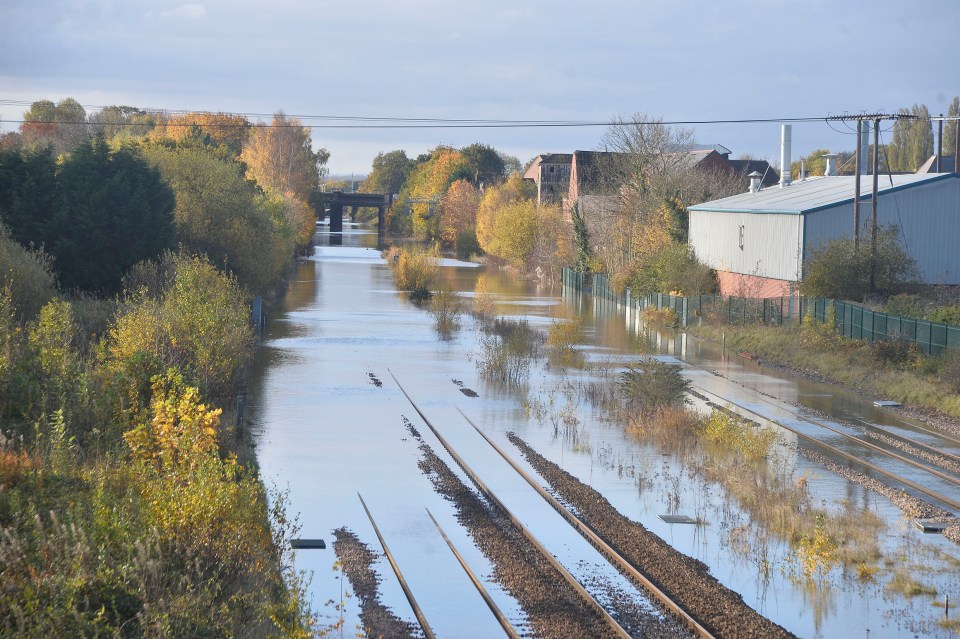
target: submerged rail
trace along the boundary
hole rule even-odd
[[[519,635],[506,617],[496,604],[466,561],[429,510],[427,508],[427,512],[438,531],[466,573],[477,590],[496,618],[507,635],[512,639],[520,639]]]
[[[711,392],[699,387],[690,387],[695,391],[718,405],[729,404],[734,411],[746,417],[756,418],[776,425],[787,430],[803,440],[821,447],[840,457],[861,465],[870,470],[911,488],[960,512],[960,501],[928,488],[916,482],[881,467],[802,432],[777,420],[761,415],[752,410],[731,402]],[[852,440],[859,444],[865,445],[885,454],[917,467],[935,476],[940,477],[957,485],[958,480],[929,467],[886,450],[820,423],[816,424]]]
[[[357,494],[380,542],[386,556],[417,619],[426,639],[436,639],[432,629],[428,623],[421,609],[400,570],[381,533],[371,513],[361,495]]]
[[[478,476],[439,432],[417,405],[399,382],[394,374],[388,369],[392,377],[411,405],[441,444],[482,493],[502,511],[537,550],[558,572],[583,601],[598,614],[615,634],[624,639],[629,639],[630,635],[609,613],[543,545],[536,537],[506,506],[496,495]]]
[[[610,562],[624,574],[639,584],[660,603],[699,637],[706,639],[712,639],[713,635],[687,612],[606,542],[572,512],[538,483],[499,446],[482,431],[458,406],[457,409],[464,418],[483,438],[531,487],[569,523],[608,558]]]

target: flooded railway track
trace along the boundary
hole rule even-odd
[[[571,498],[576,512],[555,497],[474,424],[461,410],[461,415],[534,491],[565,519],[568,524],[590,543],[611,566],[648,596],[673,622],[684,635],[704,638],[721,637],[794,637],[791,633],[757,613],[746,604],[739,595],[719,583],[700,562],[683,555],[645,529],[621,515],[599,495],[588,497],[589,502],[604,502],[606,512],[590,521],[581,514],[591,508]],[[479,478],[421,410],[394,376],[402,392],[440,443],[482,493],[515,523],[588,605],[602,617],[615,636],[630,636],[579,582],[557,562],[551,553],[538,542],[486,484]],[[653,577],[644,571],[651,566],[655,567]],[[607,524],[599,523],[605,516]],[[693,612],[686,607],[691,604]]]
[[[820,447],[831,454],[860,466],[873,473],[878,474],[897,484],[907,487],[923,495],[956,514],[960,513],[960,499],[940,491],[869,461],[864,456],[845,451],[816,437],[788,424],[784,420],[761,414],[700,387],[690,386],[693,391],[706,399],[708,404],[720,407],[729,407],[735,412],[748,419],[771,423],[788,431],[804,442]],[[791,418],[841,437],[845,441],[850,442],[865,449],[906,465],[953,487],[960,487],[960,477],[937,469],[938,465],[923,457],[904,455],[845,432],[811,416],[801,414],[790,411]],[[926,444],[898,435],[899,440],[906,445],[929,448]],[[757,400],[778,409],[784,407],[762,397]],[[933,449],[938,454],[944,453]]]

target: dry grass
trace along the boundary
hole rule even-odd
[[[705,325],[696,330],[700,335],[719,341],[720,333],[726,333],[727,348],[749,352],[803,371],[812,372],[835,383],[862,391],[868,395],[933,409],[960,419],[960,394],[942,374],[938,361],[928,357],[920,358],[907,368],[879,365],[871,348],[864,342],[843,338],[829,330],[791,327],[751,326],[711,326]]]

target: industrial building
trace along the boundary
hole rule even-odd
[[[761,189],[756,184],[746,193],[689,207],[689,242],[698,258],[717,271],[722,294],[752,297],[770,297],[794,294],[795,284],[803,278],[803,260],[831,240],[853,238],[855,177],[827,175]],[[903,247],[916,262],[924,283],[960,285],[960,174],[905,174],[879,177],[877,202],[877,222],[879,227],[898,226]],[[862,192],[860,202],[860,239],[868,247],[872,220],[871,176],[861,176]]]

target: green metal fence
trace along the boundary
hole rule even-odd
[[[661,294],[634,296],[628,287],[621,295],[614,292],[606,274],[586,275],[564,267],[562,276],[563,286],[578,291],[591,292],[593,297],[617,304],[630,313],[648,308],[671,309],[675,312],[681,327],[700,323],[704,317],[711,316],[734,325],[761,323],[779,325],[797,323],[810,313],[821,322],[826,322],[832,313],[836,330],[846,337],[871,342],[883,339],[902,339],[915,343],[924,353],[936,355],[946,348],[960,348],[960,326],[889,315],[871,310],[857,304],[821,298],[810,298],[799,296],[757,299],[712,295],[683,297]]]

